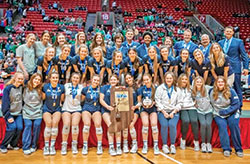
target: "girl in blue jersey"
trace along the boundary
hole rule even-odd
[[[43,119],[45,123],[45,127],[44,134],[45,145],[43,150],[43,154],[46,155],[56,155],[55,144],[58,133],[58,124],[60,120],[61,116],[61,107],[60,105],[64,99],[64,94],[65,90],[63,85],[59,83],[59,74],[56,72],[52,72],[49,77],[50,81],[50,83],[45,84],[42,89],[43,93],[44,104],[43,107]],[[51,138],[51,143],[49,148],[49,142]]]
[[[88,144],[89,132],[91,123],[91,119],[93,120],[96,130],[97,142],[98,140],[97,147],[97,154],[100,155],[103,153],[102,144],[102,137],[103,131],[101,125],[102,120],[101,113],[101,105],[99,101],[100,93],[100,86],[99,88],[100,80],[100,76],[96,74],[92,76],[91,85],[82,89],[82,95],[84,102],[83,108],[82,111],[82,119],[84,124],[83,131],[83,141],[84,139],[82,153],[84,155],[88,154]]]
[[[221,146],[223,150],[224,156],[229,157],[231,153],[232,150],[230,144],[230,140],[227,127],[228,125],[231,133],[231,136],[236,153],[237,156],[242,157],[243,157],[243,153],[241,141],[240,130],[239,126],[240,116],[239,112],[240,106],[240,102],[238,97],[235,91],[227,85],[227,82],[224,76],[218,76],[218,77],[214,84],[213,90],[209,92],[212,106],[214,107],[214,119],[217,125],[218,125],[220,141],[221,142]]]
[[[122,52],[117,50],[116,49],[113,53],[113,55],[112,60],[108,61],[107,64],[107,71],[110,77],[112,74],[116,74],[118,76],[119,80],[122,83],[120,84],[124,84],[124,77],[125,65],[123,59]]]
[[[127,73],[125,77],[125,81],[128,88],[129,87],[133,88],[133,106],[131,108],[134,112],[134,114],[132,122],[131,122],[129,127],[130,131],[130,133],[132,140],[132,144],[130,152],[132,153],[136,153],[138,149],[136,133],[135,127],[134,126],[139,117],[140,111],[139,113],[140,106],[141,108],[141,103],[138,103],[137,98],[137,87],[135,83],[134,84],[134,79],[132,75],[128,73]],[[128,134],[127,130],[124,130],[123,133],[123,152],[125,153],[129,151],[128,148],[127,137],[128,139]]]
[[[24,76],[22,72],[16,72],[13,78],[6,84],[3,92],[2,103],[2,112],[5,119],[6,125],[6,130],[4,138],[0,146],[0,151],[3,153],[7,153],[7,147],[9,143],[14,149],[14,150],[18,150],[19,148],[17,144],[18,144],[19,138],[21,134],[23,129],[23,125],[22,108],[22,95],[24,79]]]
[[[189,53],[188,49],[182,49],[180,52],[180,56],[177,56],[175,60],[175,64],[177,67],[177,76],[178,76],[183,73],[186,73],[188,76],[189,77],[191,73],[191,66],[190,62]]]
[[[72,75],[71,79],[71,83],[67,83],[64,85],[65,91],[65,100],[63,104],[62,111],[63,112],[62,117],[63,122],[62,137],[62,141],[61,154],[66,156],[67,152],[67,142],[70,130],[70,126],[71,126],[72,138],[72,151],[73,155],[78,153],[77,146],[77,142],[79,131],[79,124],[81,117],[81,92],[83,87],[80,83],[79,85],[81,75],[79,74],[81,73],[75,73],[75,71]]]
[[[170,71],[174,72],[172,71],[177,70],[175,67],[175,62],[174,64],[175,60],[174,57],[169,55],[169,52],[170,48],[166,46],[161,46],[160,49],[161,61],[159,69],[161,80],[162,78],[162,82],[164,82],[164,74],[169,71]]]
[[[72,58],[68,55],[70,54],[70,50],[71,46],[67,44],[66,44],[62,46],[62,51],[60,55],[61,56],[56,56],[54,59],[55,70],[59,73],[59,83],[62,84],[68,83],[69,81],[72,65]]]
[[[149,118],[150,120],[150,121],[152,129],[154,144],[154,154],[157,155],[160,153],[158,146],[158,134],[157,119],[157,115],[156,110],[154,96],[155,98],[155,87],[153,83],[152,82],[152,78],[150,74],[144,74],[143,77],[143,83],[144,85],[138,89],[137,93],[138,95],[138,102],[141,103],[142,103],[142,107],[140,111],[140,115],[142,120],[143,128],[142,126],[143,144],[142,154],[147,154],[148,150],[148,134]]]
[[[125,72],[126,72],[132,75],[133,79],[135,79],[135,82],[137,86],[140,86],[142,79],[143,65],[144,65],[143,61],[139,56],[138,58],[137,52],[135,48],[130,48],[128,51],[128,57],[124,59],[125,63]]]
[[[106,68],[105,67],[106,63],[106,59],[103,56],[103,52],[101,47],[97,47],[92,50],[92,56],[94,56],[89,59],[89,68],[91,76],[91,80],[92,79],[94,74],[98,74],[100,77],[100,83],[101,85],[103,81]]]
[[[55,55],[55,48],[51,47],[47,47],[49,48],[46,48],[44,56],[39,57],[37,63],[37,72],[42,75],[43,79],[43,81],[48,82],[49,79],[48,78],[49,74],[51,73],[55,66],[54,67],[53,59]]]
[[[146,74],[151,74],[153,79],[152,83],[153,82],[155,84],[159,84],[158,71],[160,63],[160,59],[158,55],[157,56],[157,51],[155,47],[154,46],[150,46],[148,49],[148,54],[143,57],[144,65],[144,69]]]
[[[112,76],[111,74],[109,85],[104,85],[101,89],[100,98],[100,102],[102,106],[101,111],[102,109],[102,115],[103,119],[107,126],[108,128],[111,124],[110,111],[114,110],[114,107],[111,106],[110,101],[110,95],[111,87],[114,87],[118,85],[119,81],[117,75],[113,74]],[[111,156],[120,155],[122,154],[121,145],[121,132],[118,132],[115,134],[116,138],[116,150],[115,152],[114,143],[114,133],[110,133],[108,132],[109,150],[109,152]]]
[[[89,71],[88,63],[90,58],[88,55],[89,55],[88,48],[86,45],[83,44],[78,46],[80,47],[77,50],[77,54],[72,60],[73,67],[75,72],[79,72],[81,75],[80,83],[85,85],[86,87],[86,82],[89,77],[86,77],[88,72],[89,72]]]
[[[211,46],[210,50],[209,57],[211,64],[211,71],[212,75],[215,80],[219,77],[217,76],[224,76],[224,77],[227,81],[229,86],[232,87],[234,82],[234,73],[230,64],[230,61],[228,56],[223,53],[223,49],[221,47],[218,43],[213,43]]]
[[[25,127],[23,133],[22,139],[23,149],[24,154],[28,155],[36,151],[37,147],[37,144],[39,136],[40,131],[40,127],[42,120],[42,107],[43,103],[42,96],[42,77],[40,74],[36,73],[31,76],[31,77],[26,88],[24,89],[23,98],[24,103],[22,115],[23,115],[24,123]],[[32,124],[33,126],[33,134],[32,131]],[[33,135],[33,140],[32,137],[32,133]]]
[[[75,44],[71,47],[70,56],[73,57],[77,55],[77,50],[80,46],[81,45],[86,45],[86,36],[84,32],[78,32],[76,35],[76,39]]]

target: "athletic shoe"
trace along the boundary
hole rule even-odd
[[[1,153],[5,153],[4,154],[8,152],[7,148],[0,148]]]
[[[169,154],[169,147],[167,145],[163,145],[162,150],[165,154]]]
[[[72,154],[78,154],[77,143],[72,142]]]
[[[21,149],[17,146],[14,147],[9,144],[7,147],[7,149],[14,150],[18,150]]]
[[[229,157],[231,153],[231,152],[227,150],[223,152],[223,153],[225,157]]]
[[[45,146],[43,149],[43,155],[45,155],[45,156],[50,154],[50,153],[49,149],[50,151],[49,147]]]
[[[207,147],[206,143],[202,143],[201,146],[201,151],[202,153],[206,153],[207,151]]]
[[[159,155],[160,153],[160,151],[158,145],[155,145],[154,148],[154,153],[155,155]]]
[[[173,154],[176,154],[176,148],[174,144],[173,143],[170,147],[171,152],[169,153]]]
[[[67,153],[67,143],[62,143],[61,151],[61,155],[66,155]]]
[[[85,155],[89,154],[88,153],[88,146],[83,146],[82,150],[82,154]]]
[[[194,151],[199,151],[200,147],[199,149],[199,141],[194,141]]]
[[[122,151],[121,147],[117,147],[116,151],[116,155],[122,155]]]
[[[136,153],[138,149],[138,148],[137,144],[133,144],[131,149],[130,152],[131,153]]]
[[[53,146],[51,146],[50,149],[50,155],[55,155],[56,153],[55,147]]]
[[[143,145],[142,153],[145,154],[147,154],[148,150],[148,146],[147,145]]]
[[[244,156],[243,152],[236,152],[236,155],[239,157],[243,157]]]
[[[38,148],[30,148],[31,153],[34,153],[37,149]]]
[[[212,153],[213,152],[212,147],[213,146],[209,143],[207,143],[207,151],[208,153]]]
[[[97,155],[99,155],[103,154],[103,151],[102,146],[97,146]]]
[[[115,150],[114,147],[110,147],[112,148],[109,148],[109,154],[112,156],[116,156],[117,155]]]
[[[31,153],[32,152],[28,149],[29,150],[23,150],[23,153],[26,155],[30,155]]]
[[[183,140],[181,137],[180,144],[180,149],[185,150],[186,149],[185,145],[186,147],[186,140]]]
[[[124,144],[123,147],[123,151],[124,153],[128,153],[129,151],[128,144]]]

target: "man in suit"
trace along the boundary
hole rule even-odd
[[[201,46],[199,47],[200,51],[201,49],[203,53],[206,58],[210,57],[209,56],[209,53],[211,45],[209,36],[207,34],[203,34],[201,37]]]
[[[183,48],[185,48],[189,50],[189,57],[193,59],[193,54],[194,50],[198,48],[198,45],[197,45],[191,41],[192,33],[190,29],[186,29],[184,32],[184,39],[183,41],[179,41],[175,43],[174,47],[175,53],[176,51],[176,56],[179,56],[180,52]]]
[[[244,44],[242,40],[233,37],[234,33],[234,30],[232,26],[227,26],[224,31],[225,39],[219,41],[219,43],[223,49],[224,53],[228,55],[230,60],[230,63],[233,69],[235,74],[234,87],[235,90],[240,100],[241,106],[242,108],[242,99],[241,78],[241,73],[248,76],[249,62],[248,56],[244,47]],[[242,63],[243,65],[243,72],[241,69],[242,67]]]

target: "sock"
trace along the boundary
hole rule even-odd
[[[51,139],[51,147],[54,147],[55,145],[56,140],[55,139]]]
[[[110,144],[109,142],[109,148],[114,148],[114,145],[112,141]]]
[[[147,140],[144,140],[143,143],[143,145],[147,146]]]
[[[157,146],[158,144],[158,140],[154,140],[154,146]]]
[[[84,146],[88,146],[88,142],[86,141],[84,141],[83,144]]]
[[[135,140],[132,141],[133,144],[137,144],[137,141]]]
[[[102,141],[98,141],[98,146],[102,146]]]
[[[72,140],[72,143],[77,144],[77,140]]]
[[[128,143],[128,140],[124,140],[123,143],[125,145],[129,144]]]
[[[63,141],[62,144],[67,144],[67,141]]]
[[[121,147],[121,143],[119,142],[117,142],[117,148],[120,147]]]
[[[49,141],[45,141],[45,147],[49,147]]]

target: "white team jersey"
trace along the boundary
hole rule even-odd
[[[81,103],[81,93],[83,86],[79,84],[78,85],[77,94],[73,100],[72,89],[72,83],[68,83],[64,85],[65,89],[65,99],[62,109],[62,111],[73,112],[80,111],[82,110]]]

